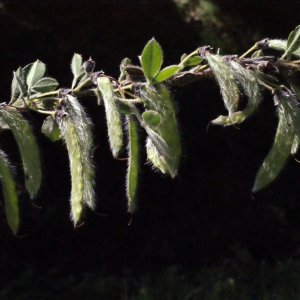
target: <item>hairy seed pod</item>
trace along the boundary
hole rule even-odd
[[[206,58],[211,68],[214,73],[219,85],[223,99],[225,105],[228,111],[230,116],[235,112],[238,106],[239,96],[239,92],[237,83],[234,76],[233,71],[229,68],[225,62],[221,57],[217,55],[213,55],[206,51]]]
[[[6,106],[0,106],[0,117],[9,127],[13,134],[16,141],[18,145],[22,160],[25,177],[25,184],[28,191],[32,199],[35,196],[41,184],[42,176],[39,150],[34,137],[31,131],[28,123],[15,108],[10,107]]]
[[[181,151],[180,137],[177,126],[177,123],[174,106],[169,92],[164,84],[158,84],[154,87],[150,87],[142,86],[140,92],[141,98],[145,101],[145,105],[147,109],[157,112],[160,118],[160,122],[156,126],[151,128],[147,125],[145,128],[148,134],[148,138],[146,146],[148,158],[154,165],[164,173],[169,173],[173,177],[177,175]]]
[[[83,167],[82,174],[84,183],[83,192],[83,200],[91,209],[95,209],[95,199],[94,184],[95,172],[92,161],[93,138],[91,128],[92,124],[90,120],[86,115],[83,108],[75,97],[68,95],[66,96],[67,104],[65,110],[69,120],[73,125],[76,132],[81,154],[81,162]]]
[[[128,137],[129,141],[128,146],[128,157],[129,155],[128,163],[127,178],[127,182],[126,187],[127,185],[128,208],[128,212],[133,213],[136,208],[136,200],[135,202],[138,177],[138,134],[136,125],[131,114],[128,118]]]
[[[255,183],[252,191],[255,192],[266,186],[274,180],[282,169],[293,147],[294,147],[295,135],[299,135],[300,115],[300,111],[295,97],[288,91],[276,91],[274,98],[275,103],[278,103],[277,111],[279,117],[279,121],[274,143],[269,153],[265,159],[256,176]]]
[[[254,112],[257,107],[259,103],[260,98],[260,94],[259,85],[254,73],[250,70],[243,68],[237,61],[229,60],[229,65],[232,69],[236,78],[241,85],[245,93],[248,97],[248,102],[247,106],[243,111],[239,111],[234,113],[229,117],[225,116],[220,116],[211,123],[226,126],[236,124],[242,122]]]
[[[154,167],[158,169],[164,174],[168,173],[168,167],[166,161],[165,156],[160,153],[158,149],[153,142],[153,140],[149,138],[147,138],[146,143],[146,148],[148,160],[152,163]]]
[[[18,199],[17,194],[16,187],[10,168],[9,163],[4,152],[0,150],[0,177],[2,185],[2,189],[4,197],[5,205],[5,209],[8,223],[14,234],[16,234],[19,226],[19,212]]]
[[[83,155],[82,149],[75,125],[69,120],[66,114],[61,117],[62,118],[57,118],[58,125],[59,125],[62,137],[66,145],[68,152],[70,164],[71,180],[71,196],[70,200],[71,206],[71,218],[76,226],[79,221],[83,211],[84,195],[84,185],[85,185],[83,173],[84,167],[83,162],[82,164],[83,159],[82,155]]]
[[[102,95],[103,100],[105,108],[106,116],[108,131],[108,136],[111,149],[114,157],[117,157],[123,143],[122,134],[122,126],[119,114],[114,100],[114,96],[110,81],[107,77],[98,77],[97,80],[98,88]]]

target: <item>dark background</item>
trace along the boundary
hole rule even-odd
[[[0,288],[28,267],[41,274],[54,269],[57,277],[72,273],[79,277],[85,272],[121,272],[126,267],[140,273],[176,264],[191,269],[218,263],[227,257],[234,257],[240,249],[246,248],[255,259],[269,261],[295,257],[299,254],[300,231],[300,165],[291,158],[277,180],[266,189],[252,196],[251,192],[256,172],[270,149],[275,132],[277,119],[270,94],[262,92],[264,99],[258,112],[237,128],[207,127],[209,121],[225,112],[215,81],[204,80],[185,87],[171,88],[177,108],[183,147],[183,154],[178,178],[172,179],[152,170],[141,150],[141,167],[138,197],[138,209],[129,227],[130,216],[126,211],[125,181],[126,161],[114,160],[109,152],[104,112],[92,99],[81,99],[94,123],[98,207],[96,213],[86,212],[84,225],[75,230],[69,218],[70,181],[67,151],[61,142],[52,143],[39,132],[44,116],[31,113],[27,116],[38,139],[42,155],[44,180],[34,204],[29,200],[22,184],[22,174],[18,171],[22,224],[18,238],[13,236],[6,223],[2,201],[0,220],[0,263],[1,275]],[[145,43],[154,36],[160,43],[164,51],[165,65],[177,63],[182,54],[191,52],[200,46],[209,44],[216,49],[220,44],[227,54],[233,49],[240,54],[252,46],[255,41],[265,37],[284,38],[299,24],[298,16],[300,1],[214,1],[219,8],[217,19],[222,24],[201,20],[187,22],[172,1],[9,1],[4,2],[0,17],[1,101],[9,101],[12,71],[38,59],[47,64],[49,75],[57,79],[62,87],[71,85],[70,61],[74,52],[81,53],[86,60],[91,55],[96,62],[96,69],[118,78],[120,61],[127,56],[136,63]],[[9,154],[12,164],[18,167],[20,160],[11,133],[1,132],[1,147]],[[144,137],[141,131],[141,143]]]

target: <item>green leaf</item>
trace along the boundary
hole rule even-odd
[[[153,79],[160,69],[162,64],[163,59],[163,55],[162,50],[160,46],[153,37],[145,46],[141,55],[141,63],[143,71],[145,75],[148,80],[148,82],[152,82]]]
[[[21,67],[19,67],[16,72],[13,73],[13,78],[11,86],[11,98],[10,102],[11,104],[15,102],[19,97],[21,94],[20,88],[17,80],[16,75],[20,76],[20,72],[22,71]]]
[[[206,51],[206,58],[211,68],[214,73],[219,85],[223,99],[225,105],[228,111],[230,116],[235,112],[238,106],[239,96],[239,92],[237,83],[234,76],[233,72],[227,65],[221,57],[217,55],[213,55]]]
[[[181,56],[180,61],[183,61],[187,56],[187,54],[185,53]]]
[[[83,210],[84,206],[84,183],[85,185],[83,174],[84,167],[82,161],[82,150],[76,129],[76,126],[68,119],[68,115],[64,114],[62,117],[58,117],[57,120],[61,133],[61,135],[66,144],[69,156],[70,165],[71,181],[71,196],[70,200],[71,206],[71,218],[76,226],[82,215]]]
[[[38,60],[32,64],[30,68],[26,77],[26,82],[29,90],[32,86],[44,76],[46,69],[46,65],[40,61]]]
[[[129,106],[123,102],[119,101],[116,101],[116,106],[119,113],[123,114],[128,115],[132,114],[132,110],[131,110],[130,106]]]
[[[106,116],[108,131],[108,136],[111,149],[114,157],[118,157],[117,156],[121,148],[123,143],[122,134],[122,126],[120,118],[114,99],[114,95],[112,87],[110,81],[107,77],[97,77],[97,83],[99,91],[101,92],[105,108]]]
[[[127,186],[128,207],[128,211],[131,213],[135,212],[136,207],[136,203],[135,203],[138,178],[138,133],[136,125],[133,119],[132,115],[128,117],[128,134],[129,138],[128,153],[129,159],[128,159],[127,182],[126,186]]]
[[[300,97],[300,85],[298,76],[298,72],[293,72],[293,70],[289,68],[283,68],[282,73],[287,81],[290,85],[295,93],[298,97],[299,99]]]
[[[119,82],[123,81],[126,77],[126,72],[124,68],[124,66],[129,65],[131,64],[131,60],[128,58],[124,58],[126,59],[123,59],[120,65],[120,75],[118,79]]]
[[[256,51],[252,54],[251,58],[253,58],[258,57],[263,55],[263,51],[261,49]]]
[[[181,151],[180,137],[177,126],[177,123],[174,106],[169,92],[163,84],[157,84],[154,89],[153,87],[142,86],[140,91],[141,97],[144,101],[147,109],[155,111],[160,115],[161,121],[156,127],[151,129],[149,126],[145,126],[145,128],[149,138],[146,145],[148,158],[156,168],[160,169],[164,173],[168,173],[173,177],[177,175]]]
[[[256,192],[268,185],[276,178],[284,166],[287,159],[294,146],[295,134],[299,137],[300,113],[296,98],[289,92],[277,91],[274,97],[275,103],[278,103],[278,111],[279,121],[274,143],[269,153],[265,159],[256,176],[255,183],[252,191]]]
[[[11,107],[5,106],[0,106],[0,116],[3,120],[9,127],[13,134],[16,141],[18,145],[22,160],[25,177],[25,184],[28,191],[32,199],[35,196],[41,184],[42,175],[41,170],[40,157],[39,150],[34,137],[27,122],[16,109]]]
[[[50,140],[55,141],[60,140],[60,130],[55,118],[51,115],[44,120],[41,130],[43,134],[47,136]]]
[[[146,110],[148,111],[143,112],[142,117],[146,124],[151,127],[156,127],[160,124],[161,120],[161,118],[159,114],[155,111],[151,110]]]
[[[300,25],[296,27],[294,31],[291,32],[288,38],[287,42],[287,46],[286,53],[291,53],[299,49],[300,47]]]
[[[273,40],[269,40],[268,43],[269,48],[278,50],[283,51],[285,51],[287,47],[287,42],[286,40],[276,39],[271,39]]]
[[[76,85],[76,84],[84,75],[85,74],[83,66],[82,57],[80,54],[74,53],[71,64],[71,69],[74,76],[72,83],[71,89],[72,88],[73,89]]]
[[[202,60],[200,56],[193,56],[189,58],[184,64],[185,67],[190,67],[198,65]]]
[[[55,79],[47,77],[44,77],[36,82],[36,83],[32,85],[32,89],[37,92],[43,93],[50,92],[56,89],[59,84],[58,83]]]
[[[82,56],[80,54],[74,53],[71,63],[71,69],[74,76],[75,77],[77,77],[79,75],[81,68],[83,64]]]
[[[17,193],[16,189],[16,185],[13,178],[12,173],[10,169],[9,163],[3,151],[0,151],[0,177],[2,185],[2,189],[4,197],[5,205],[5,209],[8,223],[14,234],[16,234],[19,227],[19,210]]]
[[[169,66],[160,71],[154,78],[154,81],[157,83],[159,83],[167,79],[173,75],[179,70],[179,66],[175,65],[171,65],[173,66]]]
[[[17,83],[17,85],[19,89],[20,93],[22,96],[26,96],[27,92],[27,88],[26,84],[16,72],[14,72],[14,77]]]
[[[68,95],[66,96],[67,104],[64,109],[68,117],[68,119],[74,126],[74,128],[80,149],[80,157],[82,168],[82,175],[84,184],[83,187],[83,202],[87,204],[91,209],[95,209],[95,198],[94,185],[95,171],[93,165],[92,159],[93,143],[93,138],[91,128],[91,122],[85,113],[83,108],[75,97]]]

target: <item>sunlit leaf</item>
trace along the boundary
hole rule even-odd
[[[71,69],[74,77],[73,79],[71,88],[73,89],[75,86],[78,80],[83,76],[85,72],[84,71],[82,57],[80,54],[74,53],[71,64]]]
[[[44,93],[52,91],[56,89],[59,84],[58,83],[54,78],[46,77],[44,77],[36,82],[36,83],[32,85],[32,89],[37,92]]]
[[[21,95],[25,96],[27,93],[27,87],[26,85],[19,75],[15,72],[14,73],[14,78],[16,82],[17,86],[19,89]]]
[[[19,86],[16,76],[19,76],[20,78],[20,72],[22,71],[21,67],[19,67],[16,72],[13,73],[13,78],[11,86],[11,98],[10,103],[12,103],[16,101],[19,97],[21,94],[21,88]],[[25,88],[24,90],[26,90]]]
[[[108,130],[108,136],[111,149],[114,157],[118,157],[117,156],[122,146],[123,141],[122,136],[122,127],[120,118],[114,99],[114,94],[111,85],[110,80],[106,77],[98,77],[97,80],[98,88],[102,95],[104,103]]]
[[[3,151],[0,151],[0,177],[2,185],[2,189],[4,197],[5,205],[5,209],[8,223],[14,234],[16,234],[19,227],[19,210],[17,193],[16,189],[16,185],[13,178],[10,168],[9,163]]]
[[[179,70],[179,66],[175,65],[171,65],[173,66],[169,66],[160,71],[154,78],[154,81],[157,83],[161,82],[167,79],[173,75]]]
[[[141,63],[143,71],[145,75],[149,82],[152,82],[152,80],[158,72],[160,70],[162,63],[163,59],[163,55],[162,50],[160,46],[153,37],[145,46],[141,55]]]
[[[127,185],[128,208],[129,212],[133,213],[136,208],[136,193],[138,178],[138,135],[137,128],[132,115],[128,117],[128,141],[129,139],[128,148],[128,154],[129,158],[128,159],[127,182],[126,187]]]
[[[185,67],[190,67],[198,65],[202,60],[200,56],[193,56],[189,58],[184,64]]]
[[[38,80],[40,80],[44,76],[46,69],[46,65],[40,61],[38,60],[32,64],[28,72],[26,79],[26,82],[29,90]]]
[[[286,40],[276,39],[272,39],[268,41],[268,44],[271,49],[277,49],[275,50],[285,51],[287,47],[287,42]]]
[[[291,53],[299,49],[300,47],[300,25],[296,27],[294,31],[291,32],[288,38],[287,42],[287,46],[286,53]]]

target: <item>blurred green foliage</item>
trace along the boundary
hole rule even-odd
[[[225,260],[221,265],[204,267],[194,271],[185,270],[178,266],[172,266],[160,271],[147,271],[138,275],[128,270],[124,270],[122,274],[116,275],[101,273],[86,273],[76,277],[72,274],[62,276],[53,269],[44,275],[40,275],[30,268],[17,279],[0,291],[1,300],[41,300],[83,299],[88,300],[98,299],[105,300],[155,300],[159,299],[172,300],[255,300],[269,300],[273,299],[282,300],[298,300],[300,292],[299,282],[300,278],[300,262],[291,260],[279,261],[273,265],[253,260],[247,251],[239,249],[237,254],[237,258]]]

